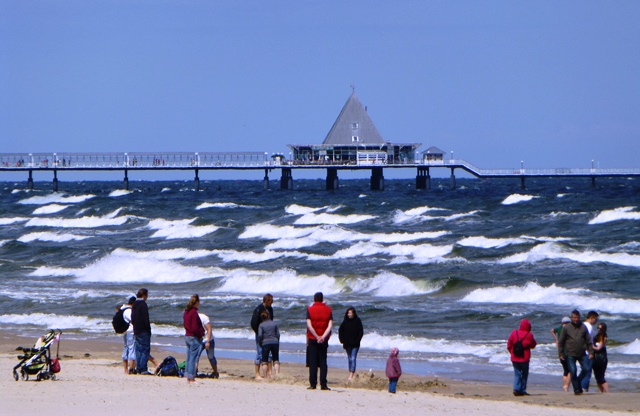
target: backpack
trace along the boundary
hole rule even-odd
[[[514,356],[519,357],[524,357],[525,351],[522,341],[523,340],[518,337],[518,333],[516,330],[516,335],[517,341],[514,343],[513,348],[513,352]]]
[[[123,309],[118,309],[112,320],[112,324],[114,329],[117,334],[122,334],[126,332],[129,328],[129,324],[124,318],[123,314],[124,312],[127,308]]]
[[[173,356],[167,356],[157,368],[156,371],[156,375],[161,376],[175,376],[182,377],[183,373],[179,369],[178,364],[176,360]]]

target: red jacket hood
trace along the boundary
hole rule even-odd
[[[532,327],[531,322],[527,319],[523,319],[520,324],[519,330],[530,332]]]

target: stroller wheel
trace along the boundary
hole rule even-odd
[[[27,381],[29,378],[28,374],[23,370],[21,370],[21,377],[23,381]]]
[[[36,378],[37,381],[41,381],[41,378],[42,380],[41,374],[38,374]]]
[[[13,374],[14,380],[17,381],[19,380],[19,376],[17,372],[14,369]]]

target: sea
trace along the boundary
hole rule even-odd
[[[274,317],[280,328],[283,372],[287,362],[305,363],[305,314],[315,292],[324,292],[325,302],[332,307],[336,331],[330,340],[329,367],[347,370],[347,359],[336,333],[348,307],[355,307],[366,329],[358,359],[358,370],[382,375],[389,348],[398,347],[404,371],[424,376],[482,383],[504,383],[509,390],[514,375],[505,341],[523,318],[530,319],[538,345],[532,356],[529,388],[561,388],[561,368],[551,330],[575,308],[584,314],[593,309],[608,326],[609,366],[606,375],[612,391],[640,391],[640,181],[634,178],[600,179],[594,188],[589,179],[528,179],[523,190],[518,179],[458,179],[454,190],[447,179],[432,179],[431,190],[415,190],[415,179],[386,179],[384,191],[370,191],[368,178],[343,180],[338,190],[326,191],[324,180],[295,180],[294,190],[280,190],[275,180],[266,191],[261,181],[239,180],[202,181],[197,191],[192,181],[132,181],[128,191],[117,181],[60,182],[59,192],[52,192],[50,184],[36,183],[35,190],[28,190],[25,182],[0,182],[0,331],[36,337],[50,328],[62,330],[61,351],[67,338],[120,342],[110,323],[116,308],[143,286],[149,290],[148,302],[152,323],[152,355],[159,346],[184,353],[182,314],[189,297],[196,292],[202,298],[200,311],[212,318],[217,357],[253,360],[255,344],[249,324],[252,313],[266,292],[274,295]]]

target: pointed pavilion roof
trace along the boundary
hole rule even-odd
[[[384,144],[384,140],[368,115],[366,110],[354,92],[353,92],[343,107],[338,117],[323,142],[323,145],[344,145],[365,144],[369,145],[374,144]]]

